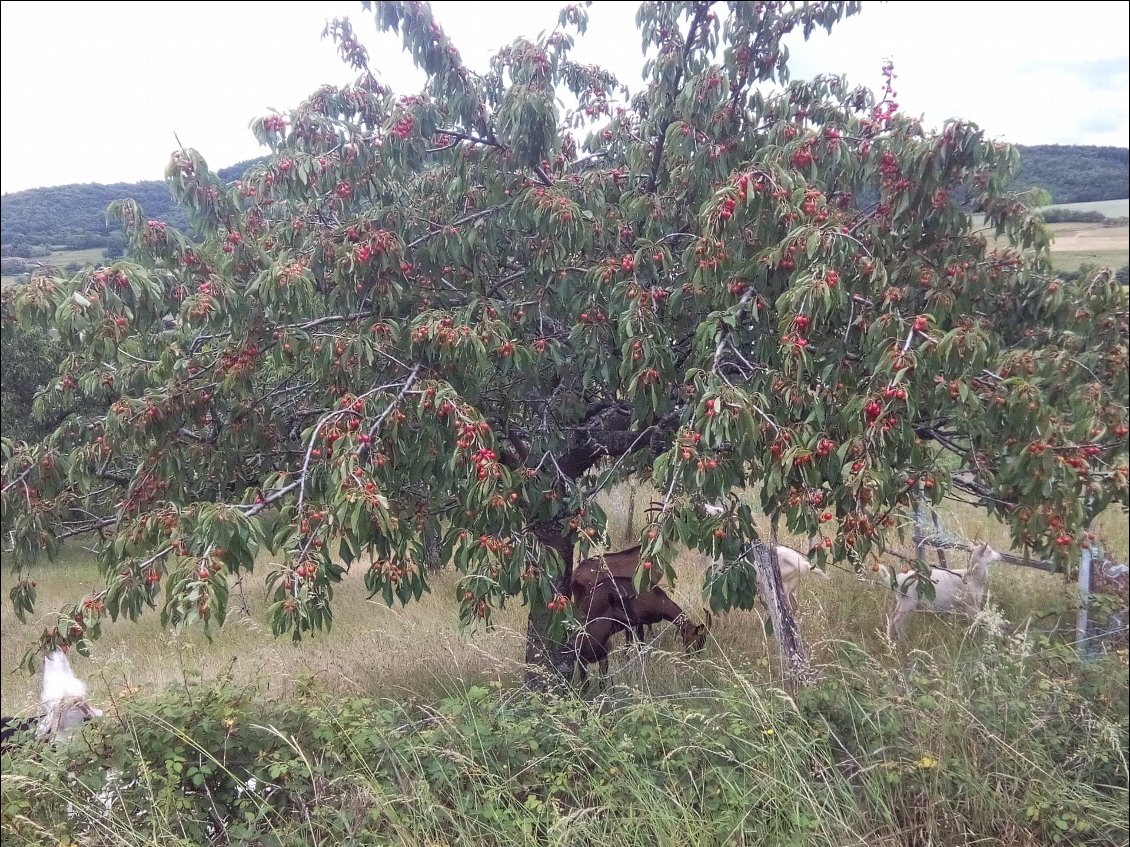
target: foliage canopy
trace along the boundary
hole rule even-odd
[[[223,620],[229,580],[269,550],[273,627],[295,636],[331,625],[333,593],[347,564],[361,561],[372,594],[406,602],[426,591],[422,539],[435,530],[459,570],[462,621],[489,621],[491,610],[517,594],[530,604],[535,629],[560,619],[575,547],[584,556],[605,534],[596,494],[629,477],[648,477],[663,496],[641,535],[645,560],[668,570],[680,543],[734,562],[707,586],[714,608],[751,604],[755,580],[737,561],[757,533],[753,511],[735,493],[759,484],[761,509],[817,539],[815,554],[860,564],[892,534],[912,497],[970,496],[1008,522],[1018,543],[1066,563],[1096,512],[1127,497],[1127,310],[1110,273],[1050,284],[1046,231],[1021,198],[1007,191],[1021,164],[1017,152],[961,121],[933,133],[897,110],[889,67],[879,96],[834,76],[790,82],[783,40],[857,12],[857,3],[642,3],[638,16],[647,86],[625,102],[613,76],[569,57],[587,22],[583,6],[566,7],[554,32],[503,48],[484,74],[473,73],[424,3],[373,3],[377,28],[396,33],[429,80],[421,93],[397,97],[369,70],[367,54],[347,20],[326,27],[361,76],[347,88],[323,87],[293,111],[256,120],[252,131],[272,153],[229,189],[193,149],[174,152],[166,180],[199,235],[191,238],[126,200],[110,207],[131,242],[128,259],[66,279],[36,276],[16,300],[20,320],[57,327],[71,352],[39,403],[45,413],[76,390],[110,389],[116,397],[105,414],[67,422],[40,444],[4,442],[3,531],[13,533],[17,609],[32,608],[34,564],[68,534],[99,529],[106,589],[66,611],[44,640],[80,642],[95,633],[101,614],[135,616],[158,601],[169,624]],[[700,508],[721,498],[722,516]]]

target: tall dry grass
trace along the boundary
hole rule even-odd
[[[344,693],[395,695],[425,699],[481,681],[513,682],[520,677],[525,635],[525,610],[517,601],[502,611],[492,632],[459,633],[456,612],[456,574],[449,570],[433,576],[431,593],[405,607],[387,608],[380,599],[367,600],[358,568],[336,593],[334,629],[295,645],[287,638],[274,639],[265,623],[266,596],[261,581],[252,574],[232,595],[227,623],[209,643],[198,628],[179,635],[161,628],[155,612],[138,621],[107,624],[90,660],[75,659],[77,671],[88,683],[96,700],[106,700],[125,690],[157,691],[188,678],[210,679],[231,670],[236,681],[260,680],[274,694],[285,695],[310,679]],[[829,581],[810,579],[801,587],[799,621],[815,662],[828,661],[842,642],[858,645],[874,656],[891,653],[882,634],[894,599],[882,574],[851,572],[844,564],[832,563]],[[1074,623],[1077,592],[1065,577],[1009,565],[997,565],[991,578],[989,603],[1009,627],[1066,633]],[[14,667],[52,612],[100,584],[94,556],[74,544],[62,562],[43,568],[38,577],[40,617],[20,624],[6,602],[0,609],[0,658],[5,669]],[[733,611],[713,618],[710,652],[773,682],[775,649],[757,611]],[[613,678],[661,691],[683,672],[677,664],[625,646],[613,659]],[[1005,529],[978,511],[960,505],[942,512],[943,526],[956,537],[987,539],[1001,551],[1009,548]],[[919,614],[912,620],[909,644],[961,645],[967,639],[967,620]],[[706,558],[688,551],[677,560],[678,581],[672,596],[695,617],[703,617],[701,588]],[[22,674],[3,673],[0,677],[0,704],[5,715],[34,712],[38,694],[35,681]],[[629,489],[623,486],[604,498],[611,549],[620,549],[631,537],[625,522]],[[1128,546],[1125,517],[1109,513],[1100,520],[1099,535],[1125,560]],[[654,493],[644,485],[637,489],[634,533],[639,531]],[[648,646],[675,650],[676,639],[660,626]],[[804,550],[807,540],[782,534],[781,541]],[[7,596],[11,575],[0,574],[0,589]],[[951,564],[962,564],[959,552]]]

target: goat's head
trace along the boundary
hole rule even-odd
[[[971,560],[971,567],[975,568],[979,566],[987,567],[989,565],[1002,559],[1001,554],[994,549],[986,541],[979,544],[974,544]]]
[[[706,616],[706,622],[699,624],[694,624],[688,617],[684,616],[676,624],[683,641],[685,649],[689,652],[702,649],[705,645],[709,630],[710,617],[707,611]]]

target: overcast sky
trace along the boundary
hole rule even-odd
[[[270,108],[288,109],[325,83],[343,84],[354,78],[320,34],[327,18],[348,15],[371,54],[371,63],[398,93],[417,90],[422,80],[392,37],[377,35],[372,22],[355,2],[229,3],[164,2],[2,2],[0,65],[2,69],[0,191],[79,182],[114,182],[161,178],[176,135],[218,168],[261,154],[247,123]],[[863,12],[825,35],[794,45],[791,67],[795,79],[830,71],[848,75],[850,82],[879,87],[882,59],[894,59],[902,109],[935,125],[957,116],[978,122],[992,137],[1016,143],[1066,143],[1128,146],[1130,3],[1120,2],[1007,4],[987,2],[865,3]],[[433,2],[435,13],[472,67],[484,68],[493,50],[519,35],[532,36],[554,25],[561,2],[479,2]],[[635,3],[599,1],[590,9],[590,33],[579,41],[577,59],[604,65],[635,89],[639,82],[640,48],[634,25]]]

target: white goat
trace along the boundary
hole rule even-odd
[[[775,552],[785,595],[788,599],[794,613],[798,610],[797,590],[802,579],[808,574],[813,573],[827,580],[830,578],[826,571],[816,567],[800,552],[782,545],[777,545],[772,548]]]
[[[85,684],[75,676],[65,652],[57,647],[45,658],[41,703],[45,713],[37,726],[36,738],[62,742],[68,739],[73,729],[87,720],[102,716],[102,711],[90,705]]]
[[[771,551],[775,550],[784,593],[794,613],[798,610],[797,591],[802,580],[808,573],[813,573],[827,580],[831,578],[826,571],[816,567],[800,552],[788,547],[781,545],[772,546],[766,545]],[[725,566],[723,561],[719,558],[713,562],[711,569],[716,573],[722,570]],[[758,581],[759,591],[763,590]]]
[[[775,553],[785,594],[795,614],[798,608],[797,590],[802,579],[806,574],[813,572],[825,579],[831,579],[826,571],[816,567],[800,552],[782,545],[765,545]],[[713,503],[700,503],[701,508],[709,517],[719,517],[726,511],[720,500]],[[725,566],[720,558],[713,561],[712,570],[718,572]]]
[[[991,564],[1001,560],[1000,554],[990,547],[987,542],[973,548],[969,568],[955,570],[933,569],[930,578],[935,588],[935,595],[932,601],[919,596],[917,579],[911,583],[903,594],[902,589],[912,573],[899,574],[896,578],[899,589],[897,603],[893,616],[888,624],[888,637],[895,642],[905,635],[908,616],[920,606],[936,612],[963,611],[971,615],[980,610],[986,594]]]

